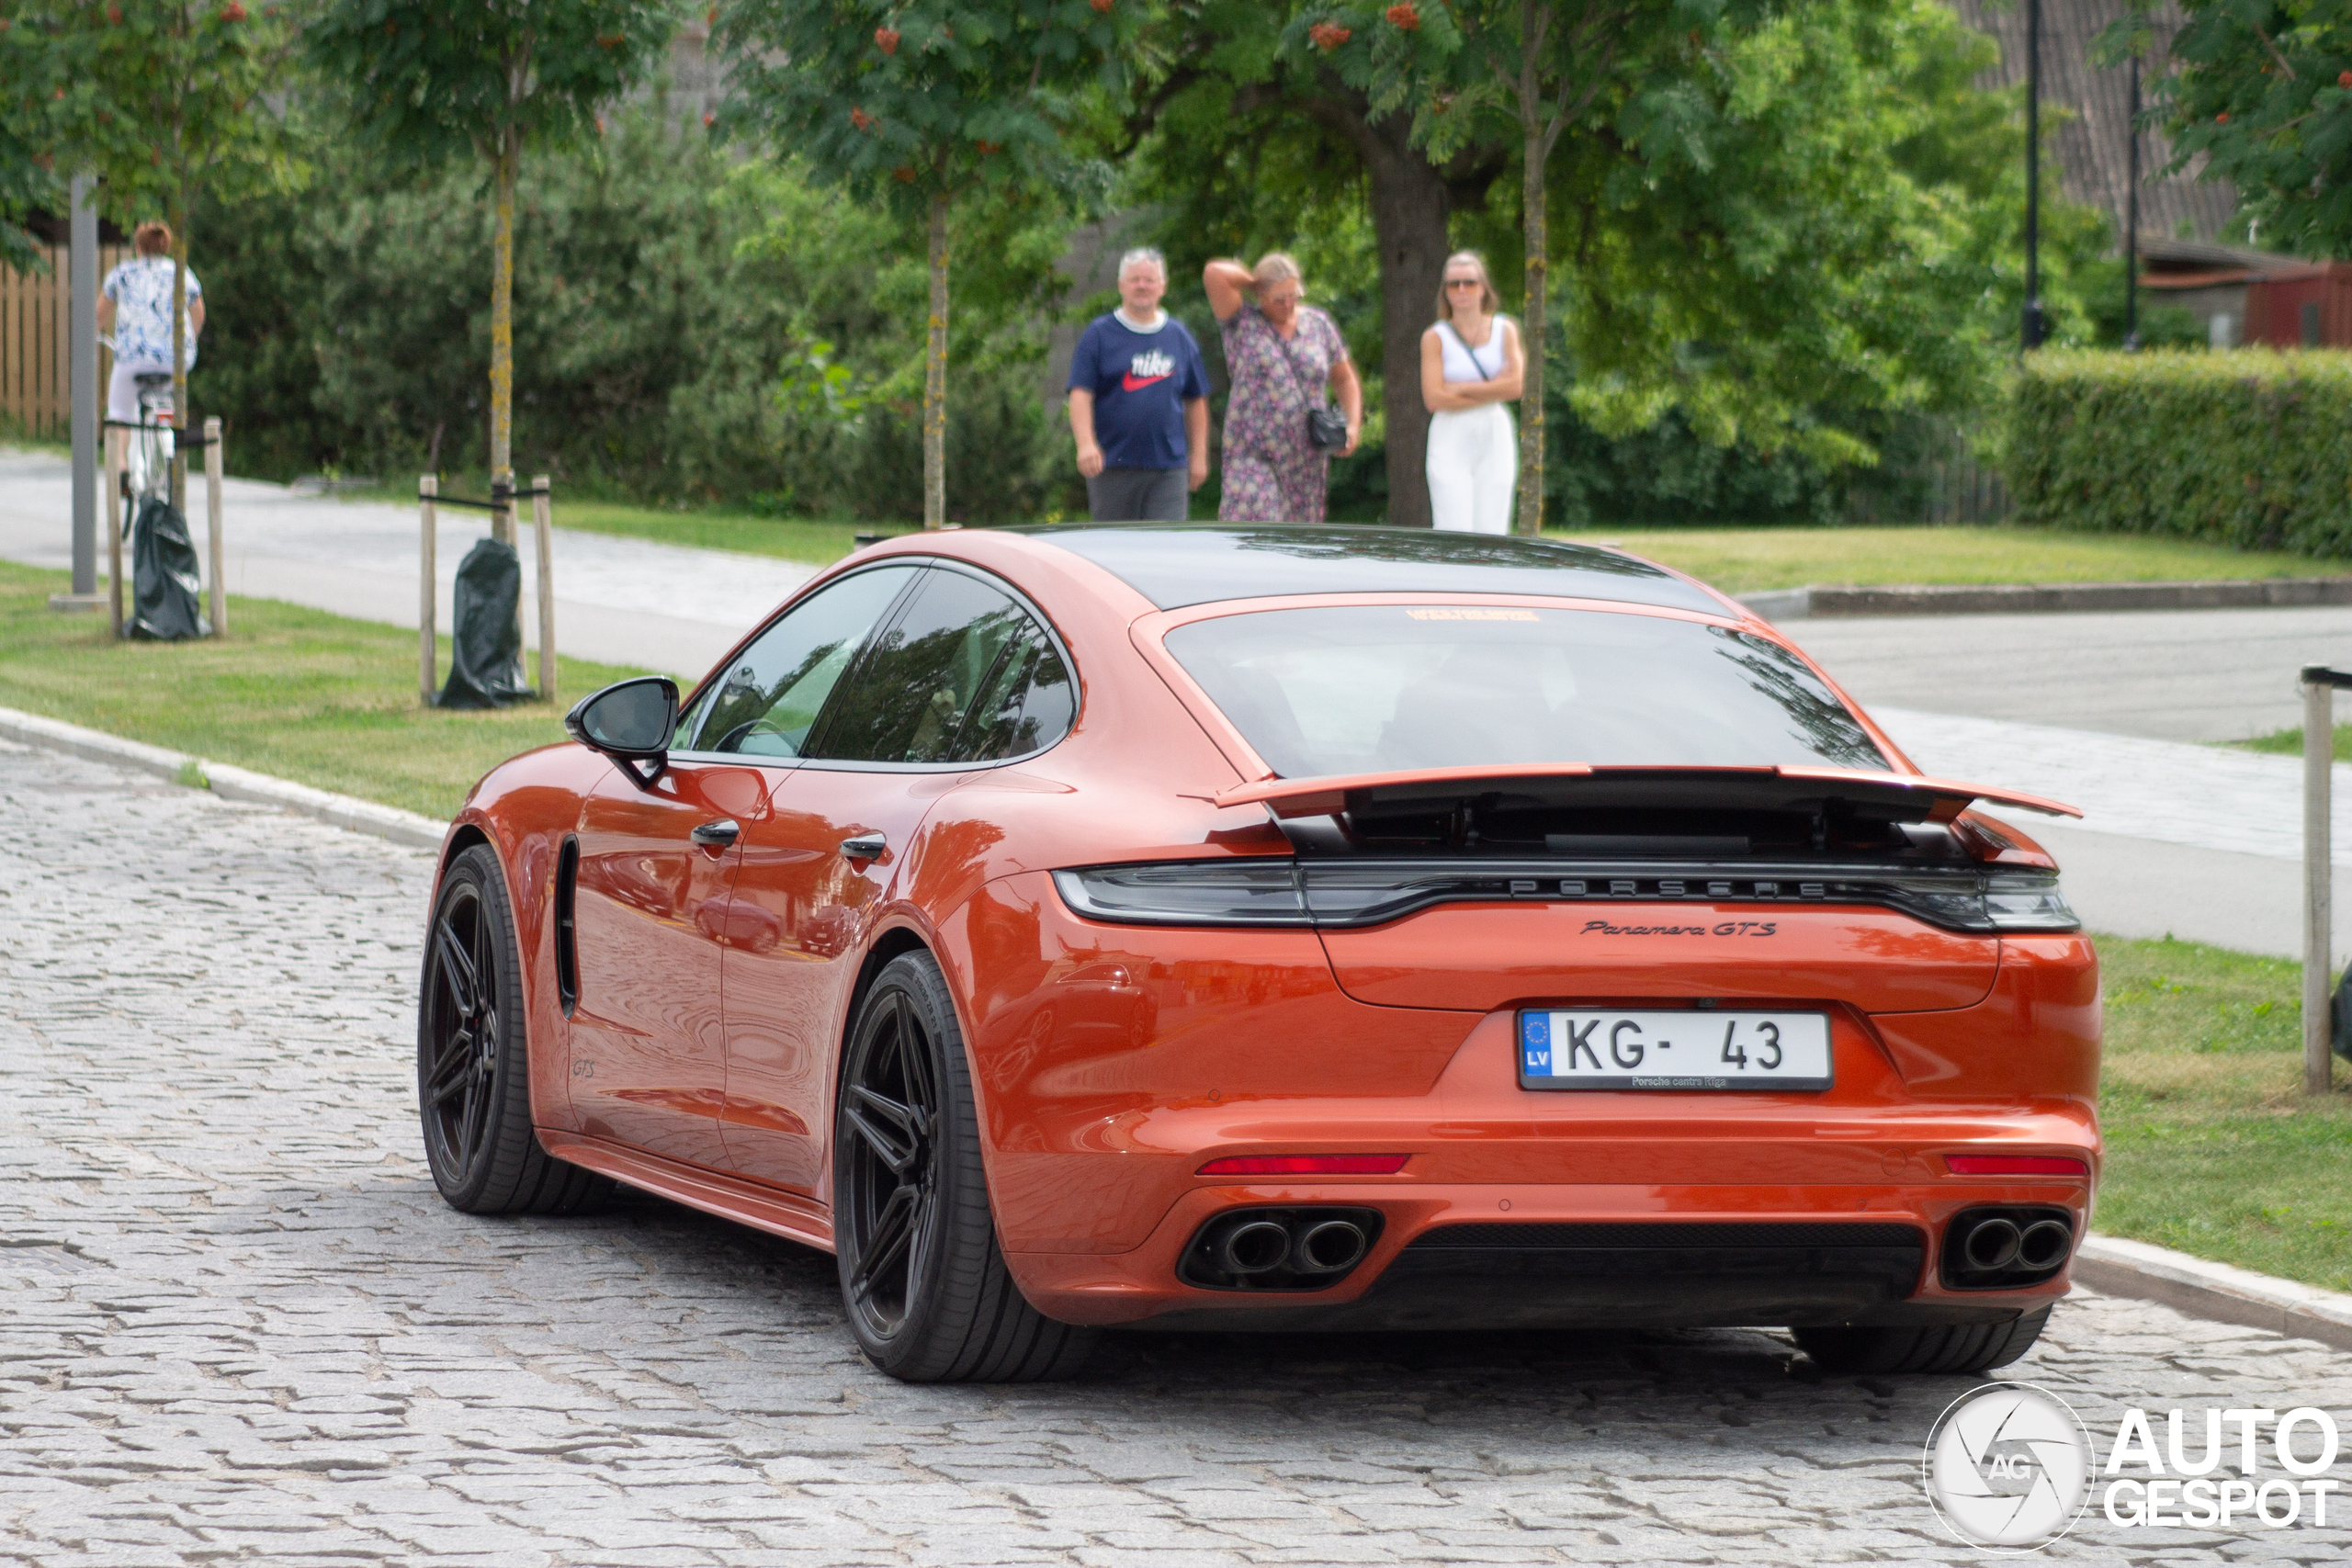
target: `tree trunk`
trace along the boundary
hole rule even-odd
[[[1545,321],[1548,282],[1548,233],[1544,171],[1546,144],[1535,49],[1523,46],[1519,103],[1523,134],[1522,179],[1525,295],[1522,310],[1522,336],[1526,360],[1520,426],[1521,449],[1516,531],[1539,537],[1543,527],[1546,423],[1544,414]],[[1521,40],[1531,46],[1544,20],[1541,0],[1521,0]]]
[[[514,219],[515,188],[519,162],[519,131],[510,128],[502,134],[496,161],[492,289],[491,307],[490,427],[490,466],[493,499],[514,489],[512,455]],[[516,537],[511,502],[507,510],[492,513],[492,537],[513,546]]]
[[[1385,446],[1389,494],[1386,522],[1392,526],[1428,527],[1431,522],[1425,461],[1430,416],[1420,396],[1420,339],[1434,317],[1434,305],[1450,245],[1451,191],[1445,176],[1409,143],[1410,117],[1399,112],[1369,123],[1363,105],[1329,96],[1311,101],[1309,112],[1351,144],[1371,177],[1371,209],[1381,270]]]
[[[934,193],[930,203],[928,246],[930,293],[923,408],[923,526],[934,530],[944,525],[944,481],[945,378],[948,346],[948,197]]]

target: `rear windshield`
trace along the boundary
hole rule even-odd
[[[1724,627],[1652,615],[1582,610],[1426,605],[1315,608],[1235,615],[1194,622],[1167,633],[1164,645],[1280,776],[1301,777],[1448,767],[1560,762],[1626,765],[1823,765],[1884,770],[1891,766],[1853,716],[1800,660],[1770,640]]]

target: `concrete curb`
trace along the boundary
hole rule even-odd
[[[2080,612],[2246,607],[2286,607],[2352,604],[2352,576],[2296,579],[2156,582],[1859,587],[1814,586],[1739,595],[1739,601],[1767,619],[1774,621],[1811,617]]]
[[[2212,1262],[2151,1244],[2093,1234],[2080,1244],[2072,1269],[2072,1279],[2102,1293],[2158,1302],[2191,1315],[2322,1342],[2340,1350],[2352,1350],[2352,1296]]]
[[[447,835],[447,824],[416,814],[132,740],[17,710],[0,708],[0,738],[133,769],[174,781],[192,763],[201,771],[212,791],[226,799],[277,807],[346,829],[367,833],[408,846],[437,851]]]

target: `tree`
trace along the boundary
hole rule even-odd
[[[353,129],[389,158],[422,171],[469,154],[489,167],[493,203],[489,387],[492,495],[512,491],[514,218],[516,185],[525,151],[573,144],[595,134],[598,112],[640,82],[667,49],[678,20],[674,0],[325,0],[305,28],[304,45],[313,66],[348,90]],[[497,536],[513,542],[513,513],[494,513]]]
[[[61,185],[53,174],[52,118],[62,63],[55,41],[38,25],[45,11],[15,0],[0,0],[0,265],[28,273],[44,264],[36,238],[22,226],[31,213],[56,209]]]
[[[2336,258],[2352,252],[2352,0],[2182,0],[2187,24],[2170,39],[2169,55],[2176,67],[2153,84],[2155,99],[2170,107],[2174,173],[2207,160],[2201,175],[2235,186],[2267,243],[2315,257]],[[2110,52],[2144,51],[2150,39],[2144,19],[2126,18],[2110,28],[2104,41]]]
[[[222,197],[290,180],[297,172],[269,95],[292,40],[292,25],[279,5],[225,0],[148,0],[131,6],[55,2],[19,6],[8,31],[42,39],[51,51],[51,137],[58,163],[98,174],[103,209],[125,225],[160,203],[173,230],[174,283],[172,299],[175,409],[187,411],[186,278],[193,207],[199,190]],[[185,504],[185,454],[171,478],[175,503]]]
[[[1245,248],[1292,248],[1327,205],[1362,192],[1374,231],[1380,310],[1380,370],[1367,378],[1367,393],[1379,392],[1389,522],[1426,527],[1430,521],[1424,462],[1429,414],[1417,395],[1420,344],[1448,253],[1451,219],[1486,207],[1488,186],[1508,171],[1507,149],[1492,142],[1465,147],[1437,160],[1414,137],[1411,117],[1385,112],[1299,31],[1308,15],[1324,15],[1324,0],[1176,0],[1157,9],[1140,50],[1148,83],[1132,105],[1117,152],[1140,151],[1141,173],[1129,178],[1134,200],[1163,210],[1170,252],[1227,254]]]
[[[1522,325],[1529,350],[1521,420],[1518,526],[1525,533],[1541,533],[1546,437],[1544,394],[1550,258],[1547,169],[1554,148],[1572,126],[1600,132],[1606,122],[1584,123],[1634,85],[1679,75],[1693,43],[1724,29],[1737,0],[1397,0],[1393,5],[1315,6],[1292,23],[1285,39],[1292,51],[1313,50],[1329,58],[1340,77],[1364,94],[1376,118],[1401,115],[1409,124],[1409,140],[1439,162],[1495,137],[1498,119],[1515,142],[1520,165],[1524,287]]]
[[[1136,0],[732,0],[720,10],[714,38],[729,62],[732,88],[723,121],[731,131],[760,134],[824,182],[922,220],[930,283],[923,389],[923,511],[926,528],[944,525],[951,209],[970,193],[1057,190],[1080,198],[1101,189],[1108,171],[1073,154],[1068,138],[1087,114],[1089,87],[1121,92],[1125,85],[1124,50],[1138,22]]]

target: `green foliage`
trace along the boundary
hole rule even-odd
[[[1081,94],[1096,79],[1118,85],[1123,45],[1133,33],[1137,6],[1095,8],[1083,0],[732,0],[720,6],[713,42],[729,61],[732,89],[722,124],[791,152],[821,183],[839,184],[912,214],[933,198],[976,188],[1100,186],[1102,166],[1072,155],[1065,133],[1082,117]]]
[[[2204,163],[2201,176],[2233,184],[2269,244],[2318,257],[2340,257],[2352,249],[2352,0],[2183,0],[2186,25],[2170,40],[2169,56],[2179,69],[2155,78],[2157,100],[2169,106],[2175,172]],[[2133,17],[2110,28],[2106,41],[2113,51],[2148,47],[2145,22]]]
[[[902,522],[921,513],[913,402],[920,396],[923,281],[917,233],[887,213],[842,202],[787,168],[735,167],[697,124],[673,125],[659,102],[614,116],[593,147],[545,155],[526,167],[517,205],[514,452],[518,469],[555,473],[565,496],[610,495],[684,506],[718,499],[802,513]],[[322,470],[378,474],[402,485],[416,472],[481,473],[487,461],[488,269],[481,265],[491,224],[472,170],[453,168],[419,186],[386,172],[362,146],[338,154],[309,192],[198,213],[213,241],[204,274],[209,308],[204,363],[193,384],[198,412],[225,415],[239,470],[286,477]],[[1070,505],[1066,435],[1057,436],[1039,394],[1044,298],[1069,220],[1056,209],[1038,206],[975,217],[956,353],[968,365],[946,438],[959,462],[947,495],[951,515],[971,522],[1032,516]]]
[[[2224,353],[2041,352],[2027,357],[2011,403],[2006,467],[2019,520],[2088,530],[2166,535],[2246,548],[2284,549],[2320,558],[2352,555],[2352,450],[2344,434],[2352,421],[2352,353],[2246,349]]]
[[[62,52],[40,25],[47,8],[19,0],[0,0],[0,265],[28,272],[46,264],[37,239],[23,228],[24,220],[34,211],[55,210],[62,205],[62,185],[51,169],[52,116],[62,77]]]
[[[15,6],[9,34],[40,40],[52,93],[45,137],[61,167],[89,168],[99,174],[101,209],[123,225],[164,209],[183,219],[197,189],[231,197],[289,184],[300,174],[273,98],[295,30],[288,6],[261,0],[149,0],[130,6],[31,0]]]
[[[303,49],[312,69],[347,93],[351,127],[390,161],[427,169],[470,153],[491,160],[514,139],[530,147],[568,146],[595,134],[597,111],[636,85],[666,51],[680,15],[675,0],[323,0],[303,27]]]

